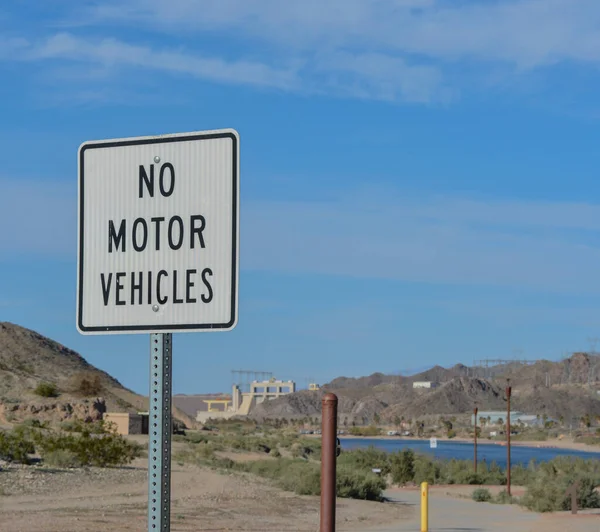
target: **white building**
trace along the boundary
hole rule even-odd
[[[437,387],[437,383],[430,381],[417,381],[413,383],[413,389],[422,388],[429,389]]]

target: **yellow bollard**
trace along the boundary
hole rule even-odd
[[[428,532],[428,483],[424,481],[421,485],[421,532]]]

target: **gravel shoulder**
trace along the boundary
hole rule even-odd
[[[138,458],[129,468],[60,470],[31,466],[3,466],[0,472],[0,529],[5,532],[117,532],[146,530],[147,488],[147,460]],[[261,479],[244,475],[221,473],[193,466],[173,464],[171,517],[173,532],[238,530],[242,531],[317,532],[319,519],[319,498],[299,496],[273,488]],[[415,508],[399,503],[380,503],[342,499],[337,504],[337,531],[365,531],[384,526],[393,526],[415,516]]]

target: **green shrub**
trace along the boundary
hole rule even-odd
[[[449,429],[447,433],[447,435],[448,439],[452,439],[456,437],[457,434],[455,430],[453,429]]]
[[[66,432],[71,432],[82,433],[86,431],[95,434],[101,434],[116,433],[116,428],[113,423],[102,420],[87,423],[80,419],[76,419],[72,420],[61,422],[60,428]]]
[[[79,467],[82,465],[75,453],[69,450],[63,449],[58,449],[47,453],[44,457],[44,464],[54,467],[63,468],[74,468]]]
[[[357,436],[366,436],[364,437],[372,436],[376,436],[381,434],[381,429],[373,425],[366,427],[351,427],[349,430],[349,434]]]
[[[595,490],[600,484],[600,477],[593,478],[589,476],[581,479],[577,492],[577,502],[578,508],[584,509],[589,508],[600,508],[600,494]],[[569,497],[568,499],[563,501],[563,510],[571,510],[571,501]]]
[[[34,391],[35,394],[44,397],[48,398],[53,397],[58,397],[58,391],[57,386],[53,383],[46,382],[42,382],[37,385]]]
[[[570,496],[565,494],[567,490],[577,479],[580,483],[577,493],[578,508],[595,508],[600,507],[600,500],[594,488],[600,484],[600,462],[593,460],[588,460],[560,457],[545,463],[538,464],[536,473],[528,484],[526,493],[520,502],[529,509],[538,512],[550,512],[570,509]]]
[[[489,490],[485,488],[479,488],[475,490],[474,490],[472,494],[472,499],[477,502],[489,502],[492,500],[492,496]]]
[[[420,455],[416,455],[415,464],[415,468],[414,483],[419,485],[423,482],[427,482],[430,484],[436,484],[441,476],[441,467],[439,462],[434,462],[428,457]]]
[[[575,439],[576,444],[577,443],[581,443],[589,445],[600,445],[600,435],[598,436],[589,435],[587,436],[582,436]]]
[[[405,485],[414,481],[415,471],[415,455],[413,450],[409,449],[402,450],[403,451],[390,455],[390,465],[392,480],[395,484]]]
[[[279,450],[275,448],[271,450],[270,455],[276,458],[282,457],[281,456],[281,454]]]
[[[34,442],[44,461],[51,455],[57,451],[68,451],[74,455],[79,463],[84,466],[94,466],[101,467],[126,465],[141,455],[142,448],[139,444],[132,442],[113,432],[101,434],[94,434],[88,430],[84,430],[80,435],[57,433],[37,434]]]
[[[36,418],[26,418],[28,419],[23,420],[21,424],[23,426],[33,428],[47,428],[48,426],[48,422],[45,422],[40,420]]]
[[[11,462],[17,462],[29,465],[30,461],[29,455],[35,453],[35,446],[25,431],[18,431],[6,432],[0,431],[0,459]]]
[[[196,433],[188,432],[184,437],[179,436],[175,436],[175,438],[182,438],[184,442],[187,441],[194,444],[205,443],[209,441],[209,436],[205,434],[201,433]]]
[[[301,495],[320,495],[320,466],[318,462],[280,458],[276,460],[262,460],[237,464],[236,468],[274,481],[280,488]],[[381,500],[383,491],[387,485],[384,479],[370,472],[354,469],[351,465],[339,466],[337,471],[336,486],[337,496],[341,498],[350,498],[372,500]]]
[[[497,494],[494,498],[490,501],[496,504],[513,504],[518,502],[517,498],[513,496],[508,494],[507,490],[503,490]]]
[[[367,472],[371,472],[375,468],[381,469],[381,476],[387,476],[391,470],[390,455],[384,451],[378,450],[373,446],[370,446],[366,449],[357,449],[350,452],[343,452],[338,458],[337,462],[341,468],[347,466],[351,468]]]
[[[336,482],[337,497],[368,500],[381,501],[383,497],[383,492],[386,487],[386,483],[385,479],[373,473],[354,469],[349,466],[338,468]]]

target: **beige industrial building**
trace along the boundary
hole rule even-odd
[[[110,423],[114,424],[117,431],[120,435],[139,434],[148,434],[148,413],[138,413],[134,414],[128,413],[106,412],[103,416],[104,423]]]
[[[229,419],[235,416],[247,416],[253,407],[266,401],[292,393],[296,392],[296,385],[294,381],[283,381],[272,378],[266,381],[254,381],[250,383],[250,392],[242,392],[239,385],[233,385],[231,398],[209,399],[203,400],[208,406],[206,411],[197,411],[196,418],[197,421],[203,423],[210,419]]]

